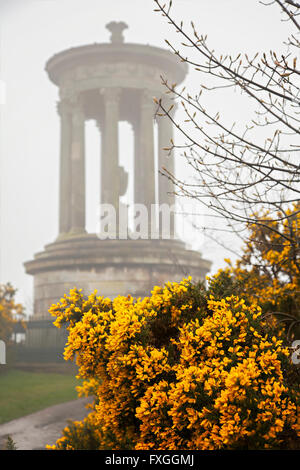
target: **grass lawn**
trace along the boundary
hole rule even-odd
[[[72,400],[77,398],[75,387],[79,382],[73,375],[65,374],[48,373],[30,372],[18,370],[9,370],[8,372],[0,375],[0,423],[4,423],[13,419],[18,418],[50,406]]]

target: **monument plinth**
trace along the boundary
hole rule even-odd
[[[118,211],[122,194],[126,192],[128,179],[125,171],[119,164],[118,124],[121,120],[131,123],[134,135],[134,203],[144,205],[149,211],[153,204],[165,204],[170,207],[175,204],[173,183],[161,174],[157,179],[155,172],[155,154],[158,155],[158,169],[164,168],[174,174],[174,162],[164,149],[173,138],[173,125],[170,119],[156,116],[157,108],[152,98],[162,98],[166,104],[168,98],[161,82],[161,76],[166,77],[170,83],[181,84],[187,73],[187,66],[169,51],[148,45],[131,44],[124,42],[123,32],[128,26],[124,23],[111,22],[107,27],[111,33],[111,42],[77,47],[56,54],[47,62],[46,69],[51,81],[58,86],[60,99],[57,107],[61,123],[59,225],[59,233],[57,239],[25,264],[26,272],[34,276],[34,321],[49,320],[48,308],[73,287],[82,288],[86,295],[97,289],[99,294],[111,297],[130,294],[137,296],[148,295],[154,285],[177,280],[189,275],[196,279],[204,278],[210,267],[210,262],[202,259],[200,252],[188,250],[183,242],[175,239],[174,214],[170,215],[170,239],[164,239],[161,230],[157,239],[129,239],[101,240],[96,234],[86,233],[85,142],[85,122],[92,119],[96,122],[101,134],[101,177],[99,181],[101,192],[100,204],[110,204]],[[157,129],[157,149],[155,149],[155,125]],[[35,336],[35,342],[41,341],[41,334]],[[44,333],[44,341],[48,341]]]

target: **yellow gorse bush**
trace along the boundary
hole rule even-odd
[[[11,336],[13,332],[14,326],[18,321],[21,321],[24,315],[24,310],[23,306],[15,301],[16,290],[9,284],[1,284],[0,287],[0,340],[5,340],[8,344],[11,339]],[[23,327],[25,326],[22,322]]]
[[[295,203],[292,207],[277,213],[278,220],[272,220],[266,212],[261,217],[261,224],[249,224],[249,238],[244,244],[242,256],[233,264],[228,260],[228,268],[220,270],[213,278],[216,284],[221,277],[221,285],[226,277],[231,277],[234,281],[234,290],[236,294],[241,296],[250,303],[260,305],[266,313],[275,312],[280,313],[281,317],[286,319],[286,323],[289,327],[293,323],[293,334],[297,340],[300,332],[300,212],[300,203]]]
[[[85,380],[78,390],[80,396],[94,395],[95,399],[90,413],[84,421],[75,423],[64,430],[63,435],[52,449],[154,449],[181,450],[277,448],[300,435],[300,424],[296,417],[300,399],[298,388],[288,382],[286,371],[291,367],[289,350],[285,347],[276,327],[262,321],[260,306],[247,305],[244,300],[232,295],[220,300],[208,294],[202,286],[193,284],[190,278],[177,283],[168,283],[163,287],[155,287],[149,297],[136,299],[130,296],[112,300],[97,296],[96,292],[86,299],[79,290],[73,290],[50,309],[57,327],[67,322],[69,336],[64,355],[66,360],[75,360],[79,367],[78,377]]]

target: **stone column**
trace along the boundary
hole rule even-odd
[[[72,131],[72,120],[70,104],[66,100],[62,100],[58,105],[57,109],[61,120],[61,135],[60,140],[61,144],[60,151],[60,184],[59,207],[59,236],[61,237],[70,231],[71,227],[71,153]]]
[[[141,154],[140,133],[140,113],[139,115],[140,110],[138,107],[135,112],[137,113],[136,117],[132,123],[132,126],[134,138],[134,203],[139,204],[143,202],[143,186],[141,176],[142,167],[143,167]]]
[[[174,154],[162,149],[169,148],[172,146],[171,140],[173,140],[173,124],[171,120],[168,116],[158,116],[158,169],[159,173],[158,178],[158,191],[159,205],[166,204],[171,208],[175,204],[174,185],[172,181],[167,176],[168,173],[174,175],[175,166],[174,163]],[[175,228],[174,213],[170,211],[170,236],[174,237]],[[159,220],[159,224],[160,236],[163,236],[162,231],[163,228],[162,213],[160,213]],[[171,112],[171,117],[173,117],[176,109],[174,106]],[[171,106],[171,102],[164,103],[168,108]],[[161,174],[162,171],[164,175]]]
[[[78,98],[73,102],[72,111],[72,139],[71,162],[71,176],[72,180],[71,189],[71,232],[76,233],[85,233],[85,224],[86,220],[85,213],[85,119],[82,101]]]
[[[135,139],[136,143],[135,160],[135,203],[143,204],[147,207],[148,213],[148,227],[150,232],[151,214],[151,205],[155,204],[155,169],[154,134],[154,121],[155,107],[152,95],[148,90],[144,90],[141,97],[139,122],[135,126]]]
[[[116,212],[118,212],[120,191],[119,158],[118,128],[119,116],[119,104],[121,89],[119,88],[110,88],[101,90],[104,100],[104,116],[101,121],[102,139],[101,172],[101,203],[112,204],[115,208]]]

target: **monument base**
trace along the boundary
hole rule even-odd
[[[168,281],[179,281],[185,277],[192,276],[193,280],[204,279],[210,268],[211,263],[201,258],[201,253],[191,250],[187,250],[184,243],[178,240],[101,240],[94,234],[85,234],[62,237],[45,247],[44,251],[36,254],[33,260],[25,263],[26,272],[34,276],[34,314],[31,320],[37,323],[37,328],[32,328],[28,331],[27,344],[36,347],[61,346],[65,343],[66,337],[60,330],[38,326],[38,322],[49,322],[51,318],[48,311],[51,305],[57,302],[74,287],[82,289],[83,294],[88,295],[96,290],[98,294],[112,299],[119,295],[139,297],[150,295],[154,285],[162,285]]]

